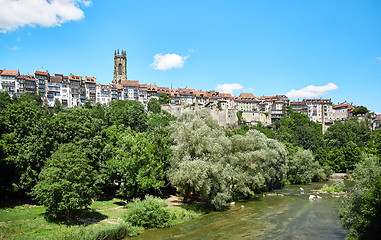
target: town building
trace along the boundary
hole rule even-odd
[[[12,96],[13,96],[13,94],[17,93],[17,89],[19,88],[19,84],[16,84],[17,81],[16,80],[17,78],[20,74],[19,70],[2,70],[0,74],[0,89],[3,90],[8,91],[9,95]]]
[[[344,121],[349,118],[353,117],[353,113],[352,111],[356,108],[351,104],[349,104],[346,100],[345,102],[337,104],[338,105],[333,105],[333,119],[336,121]]]

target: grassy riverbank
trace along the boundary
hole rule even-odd
[[[82,210],[75,213],[76,217],[69,221],[49,221],[44,217],[45,207],[37,205],[31,202],[7,200],[0,203],[0,239],[65,239],[72,235],[83,234],[87,232],[94,232],[98,230],[103,230],[111,228],[115,228],[118,224],[122,224],[126,214],[126,209],[124,208],[125,202],[120,199],[115,199],[104,201],[96,201],[90,206],[91,210],[88,211]],[[183,205],[170,198],[167,202],[169,203],[169,208],[172,208],[176,213],[177,218],[176,223],[179,223],[206,213],[207,209],[201,205]],[[131,233],[134,234],[138,233],[135,228],[131,228]]]

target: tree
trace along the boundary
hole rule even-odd
[[[368,113],[369,111],[366,107],[362,106],[361,106],[359,107],[358,107],[353,110],[353,114],[356,116],[358,115],[362,115]]]
[[[348,239],[379,239],[381,232],[380,226],[381,224],[381,166],[380,161],[377,157],[371,156],[363,156],[363,161],[357,164],[353,174],[356,182],[350,193],[350,198],[344,200],[340,213],[341,219],[345,227],[349,229]]]
[[[108,118],[107,121],[109,126],[114,124],[119,125],[123,124],[124,126],[129,127],[135,131],[141,132],[146,130],[147,115],[144,110],[144,106],[139,102],[131,101],[115,100],[110,102],[106,109],[105,114]]]
[[[112,183],[115,181],[120,185],[119,193],[124,197],[134,197],[144,195],[147,190],[152,189],[157,189],[164,186],[164,169],[167,164],[166,158],[162,158],[161,153],[158,153],[158,148],[147,133],[137,133],[131,130],[130,128],[124,129],[120,127],[113,126],[107,131],[115,136],[104,149],[109,152],[109,158],[101,167],[102,177],[105,183]]]
[[[162,104],[167,104],[171,102],[171,99],[169,94],[160,94],[159,97],[159,103]]]
[[[71,219],[72,213],[74,209],[78,209],[89,206],[92,202],[92,199],[96,198],[99,192],[98,188],[95,184],[95,180],[96,172],[90,164],[81,147],[74,143],[63,144],[56,152],[54,152],[39,175],[39,181],[33,189],[32,194],[40,203],[47,207],[47,213],[48,217],[58,218],[63,213],[67,219]]]
[[[239,124],[243,123],[243,114],[242,116],[243,113],[240,109],[238,112],[237,110],[236,116],[237,114],[238,122]]]
[[[161,109],[161,106],[159,101],[155,98],[151,98],[147,105],[147,108],[149,112],[156,113],[160,113]]]
[[[271,190],[281,185],[281,182],[285,176],[286,165],[286,153],[282,144],[273,139],[269,139],[263,134],[255,130],[250,130],[246,133],[240,134],[233,134],[229,139],[220,128],[217,122],[213,119],[208,111],[201,111],[197,112],[189,112],[184,114],[171,125],[171,137],[174,143],[172,147],[173,158],[168,173],[168,178],[173,185],[181,188],[184,196],[184,201],[191,197],[193,201],[199,199],[212,203],[216,209],[221,209],[226,202],[234,195],[242,195],[247,196],[250,192],[266,190]]]
[[[7,189],[21,194],[29,192],[36,182],[39,173],[44,164],[46,158],[50,156],[55,147],[49,122],[50,113],[42,110],[37,101],[29,95],[22,95],[15,100],[10,104],[1,112],[0,121],[0,129],[1,133],[0,146],[0,174],[0,181],[3,187]]]
[[[281,182],[286,176],[286,152],[283,145],[275,140],[267,138],[265,135],[256,130],[250,130],[244,135],[235,135],[230,138],[231,144],[231,153],[227,160],[229,165],[233,167],[232,174],[232,190],[234,194],[242,194],[246,196],[251,192],[270,191],[281,186]]]
[[[230,142],[215,120],[211,116],[209,112],[205,111],[189,112],[185,113],[171,125],[171,137],[174,143],[172,147],[173,157],[167,174],[170,181],[173,185],[179,187],[183,190],[184,200],[186,202],[190,196],[194,200],[200,199],[204,201],[210,201],[217,209],[221,209],[223,205],[231,196],[230,187],[230,176],[229,172],[231,169],[223,159],[229,154]]]
[[[11,103],[11,99],[7,91],[1,90],[0,93],[0,110],[1,110],[5,109],[7,105]]]

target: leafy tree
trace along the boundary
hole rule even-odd
[[[115,100],[110,102],[106,109],[105,114],[108,118],[107,122],[108,122],[109,126],[113,125],[120,125],[122,124],[127,127],[130,127],[132,130],[140,132],[145,131],[146,127],[147,115],[144,110],[144,106],[140,102],[130,101]]]
[[[89,206],[92,202],[92,199],[98,196],[99,191],[95,183],[95,178],[96,172],[90,164],[81,147],[73,143],[63,145],[55,152],[51,156],[39,175],[39,180],[37,184],[33,189],[32,193],[39,202],[46,206],[48,216],[55,218],[63,214],[69,219],[71,218],[73,210]]]
[[[200,199],[212,203],[216,209],[221,209],[228,199],[232,198],[232,194],[241,194],[246,196],[253,191],[270,190],[281,185],[281,182],[285,176],[286,153],[283,146],[275,140],[269,139],[263,134],[255,130],[249,130],[245,135],[235,134],[230,138],[225,135],[216,122],[207,111],[185,113],[171,125],[172,132],[171,136],[174,143],[172,147],[173,157],[168,173],[169,180],[174,185],[182,188],[185,202],[190,197],[194,200]]]
[[[62,106],[61,102],[57,99],[56,98],[55,103],[53,108],[53,112],[56,113],[61,111],[63,106]]]
[[[237,114],[238,122],[239,124],[243,123],[243,116],[242,115],[243,113],[240,109],[238,112],[237,110],[236,116]]]
[[[373,154],[379,157],[381,157],[381,129],[374,131],[371,136],[368,142],[367,151],[368,153]]]
[[[363,156],[364,160],[360,163],[356,164],[356,167],[353,173],[356,182],[350,193],[350,198],[344,200],[340,213],[342,222],[343,222],[345,227],[349,229],[348,239],[379,239],[381,232],[380,226],[381,224],[381,169],[380,160],[373,156]]]
[[[268,191],[281,186],[281,181],[286,177],[286,152],[283,145],[273,139],[269,139],[263,134],[255,130],[250,130],[244,135],[235,135],[230,138],[231,142],[231,154],[228,158],[228,164],[233,168],[231,173],[232,179],[232,190],[235,194],[239,193],[247,196],[251,191]]]
[[[311,151],[299,148],[296,153],[292,154],[288,157],[287,168],[287,177],[288,181],[292,184],[307,184],[313,181],[318,181],[327,180],[330,174],[332,174],[330,168],[322,168],[318,162],[314,161],[314,157]]]
[[[356,118],[351,119],[347,119],[344,123],[340,122],[335,122],[326,132],[324,136],[325,141],[329,147],[336,147],[340,148],[344,146],[349,142],[352,142],[359,147],[365,147],[371,136],[371,132],[365,122],[358,122]]]
[[[149,112],[156,113],[160,113],[161,109],[161,106],[159,101],[155,98],[151,98],[147,105],[147,108]]]
[[[115,126],[110,130],[114,131],[114,140],[109,142],[111,144],[106,146],[104,150],[109,151],[109,158],[102,166],[103,179],[107,182],[117,181],[121,187],[118,192],[125,197],[132,197],[142,195],[148,190],[152,188],[157,189],[164,185],[164,168],[166,165],[166,159],[163,160],[160,154],[156,155],[157,147],[153,141],[149,137],[147,133],[135,133],[129,127],[120,133],[116,133],[116,131],[121,131],[121,128],[117,129]]]
[[[366,107],[362,106],[358,107],[353,110],[353,113],[355,116],[365,114],[369,112],[369,111]]]
[[[167,104],[171,102],[171,99],[169,94],[160,94],[159,97],[159,103],[162,104]]]
[[[15,98],[15,102],[6,106],[0,117],[0,128],[1,132],[0,147],[0,160],[1,172],[0,181],[6,189],[21,193],[29,192],[36,182],[38,174],[43,166],[46,158],[49,157],[54,148],[54,143],[48,120],[50,116],[48,112],[43,110],[33,98],[28,95]]]
[[[230,146],[230,142],[221,129],[218,124],[207,111],[200,111],[196,112],[186,112],[171,125],[171,137],[174,143],[172,147],[173,158],[168,173],[168,177],[172,185],[182,187],[185,202],[191,195],[193,200],[200,198],[205,201],[211,201],[217,209],[221,209],[224,203],[229,199],[231,195],[229,187],[231,178],[229,173],[230,169],[223,160],[229,153]]]
[[[0,93],[0,110],[5,109],[7,105],[11,103],[11,99],[7,91],[1,90]]]

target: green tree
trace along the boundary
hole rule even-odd
[[[11,103],[11,99],[7,91],[1,90],[0,93],[0,110],[1,110],[5,109],[7,105]]]
[[[380,160],[373,156],[363,156],[364,160],[360,163],[356,164],[356,167],[353,173],[356,182],[350,193],[350,198],[343,201],[342,207],[340,212],[342,223],[343,221],[345,227],[349,229],[348,239],[379,239],[381,232],[380,226],[381,224],[381,169]]]
[[[161,106],[159,101],[155,98],[151,98],[147,105],[147,109],[149,112],[156,113],[160,113],[161,109]]]
[[[141,103],[133,101],[114,100],[110,102],[106,109],[105,114],[108,118],[107,121],[110,127],[112,124],[119,125],[123,124],[124,126],[129,127],[135,131],[141,132],[146,130],[147,115],[144,110],[144,106]]]
[[[171,102],[171,99],[169,94],[160,94],[159,97],[159,103],[162,104],[167,104]]]
[[[238,122],[239,124],[243,123],[243,114],[242,116],[243,112],[241,111],[237,111],[236,116],[237,114]]]
[[[39,181],[33,189],[32,194],[40,203],[47,207],[47,216],[55,218],[63,214],[69,219],[71,218],[73,210],[76,209],[85,208],[91,204],[93,199],[97,197],[99,192],[97,187],[95,184],[95,178],[96,172],[90,164],[81,147],[73,143],[63,145],[55,152],[51,156],[39,175]]]
[[[50,115],[48,111],[43,111],[36,100],[29,95],[22,95],[11,103],[7,105],[0,116],[0,128],[1,132],[0,147],[0,177],[3,188],[22,194],[30,191],[36,182],[38,174],[43,166],[46,158],[49,157],[55,146],[50,128],[49,119]]]
[[[353,114],[356,116],[359,115],[366,114],[370,111],[366,108],[367,107],[362,106],[358,107],[353,110]]]
[[[171,137],[174,143],[172,150],[173,156],[170,167],[168,171],[168,177],[171,183],[175,186],[182,187],[185,202],[190,197],[194,200],[200,199],[206,201],[210,201],[217,209],[221,209],[223,205],[231,196],[230,187],[230,173],[231,169],[223,159],[229,154],[230,142],[215,120],[213,119],[208,111],[198,111],[185,113],[171,125]]]
[[[108,151],[109,157],[101,167],[102,177],[105,183],[113,183],[114,181],[118,182],[121,187],[118,192],[125,197],[134,197],[144,195],[148,189],[157,189],[164,186],[164,169],[167,164],[167,159],[161,157],[161,153],[157,153],[158,148],[147,133],[137,133],[128,128],[127,129],[117,128],[113,125],[108,131],[114,139],[105,147],[105,151]]]

